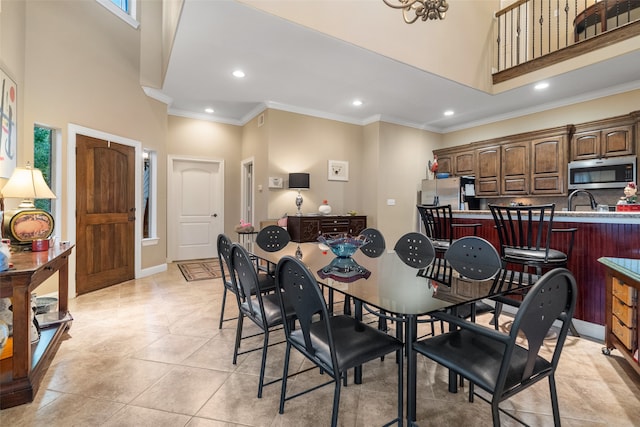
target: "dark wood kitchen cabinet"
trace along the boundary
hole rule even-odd
[[[477,149],[476,156],[476,180],[475,189],[477,197],[490,196],[496,196],[500,195],[500,177],[501,171],[500,164],[501,148],[498,144],[493,146],[484,147]]]
[[[638,121],[637,112],[629,114],[591,122],[576,126],[576,132],[571,141],[571,161],[631,155],[635,153],[634,141],[636,137],[634,133],[637,121]]]
[[[366,216],[350,216],[329,215],[325,216],[288,216],[287,221],[287,229],[293,242],[315,242],[320,234],[331,233],[347,233],[353,235],[357,235],[366,228],[367,224]]]
[[[566,162],[566,134],[558,135],[535,139],[531,143],[531,171],[530,194],[534,195],[563,194],[566,190],[566,175],[567,171]]]
[[[529,163],[530,141],[518,141],[520,142],[509,143],[502,145],[501,162],[501,194],[506,195],[524,195],[528,194],[529,188]]]

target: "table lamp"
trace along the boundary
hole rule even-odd
[[[53,217],[46,211],[35,207],[33,199],[56,199],[55,195],[47,185],[40,170],[31,168],[28,162],[25,168],[15,168],[9,180],[1,191],[3,198],[19,198],[23,200],[15,211],[5,212],[3,224],[4,228],[4,233],[10,237],[13,243],[30,243],[34,240],[46,239],[52,234],[54,227]]]
[[[300,191],[304,189],[309,189],[309,173],[289,173],[289,189],[295,189],[299,191],[296,198],[297,216],[301,216],[302,214],[301,208],[303,201]]]

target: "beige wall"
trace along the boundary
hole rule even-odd
[[[33,160],[33,127],[35,123],[52,127],[60,131],[62,136],[62,188],[57,196],[65,203],[76,194],[68,194],[66,188],[68,125],[74,124],[139,141],[143,147],[156,150],[160,159],[166,158],[166,143],[167,123],[166,106],[145,96],[140,86],[140,30],[133,29],[93,0],[45,1],[2,1],[2,65],[18,82],[19,103],[18,166]],[[158,179],[158,229],[160,244],[142,247],[142,268],[162,265],[166,260],[166,196],[166,163],[160,161]],[[63,209],[61,222],[57,226],[62,239],[69,239],[66,228],[68,212]]]
[[[168,120],[169,128],[167,143],[167,155],[176,156],[183,156],[187,158],[200,158],[224,161],[224,225],[225,233],[231,235],[235,225],[239,223],[240,215],[240,172],[242,127],[174,116],[169,116]],[[166,163],[166,157],[159,161]]]
[[[450,7],[445,20],[418,21],[410,25],[405,23],[400,10],[391,8],[379,0],[350,0],[332,1],[322,0],[290,1],[268,0],[241,0],[242,2],[297,23],[413,66],[484,91],[491,91],[491,54],[494,42],[492,14],[500,8],[500,0],[457,0],[449,2]],[[451,54],[451,52],[464,52],[464,55]]]
[[[265,124],[269,129],[268,152],[268,176],[284,177],[285,181],[285,188],[281,190],[269,190],[269,201],[267,214],[269,218],[277,218],[286,213],[293,216],[297,210],[295,203],[296,191],[288,189],[288,173],[305,172],[310,173],[310,190],[301,192],[304,200],[302,210],[306,213],[316,213],[319,205],[326,199],[332,207],[334,213],[345,213],[350,210],[362,211],[361,198],[358,191],[361,184],[361,174],[362,130],[360,126],[276,110],[270,110]],[[328,181],[328,160],[349,161],[349,181]],[[266,189],[268,185],[267,177],[260,176],[260,183]]]

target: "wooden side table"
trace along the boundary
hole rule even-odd
[[[72,251],[73,245],[51,247],[50,251],[12,253],[11,258],[14,268],[0,273],[0,297],[8,297],[12,298],[13,314],[13,355],[0,361],[0,408],[4,409],[32,401],[51,361],[60,345],[65,330],[71,325],[66,321],[71,319],[68,310],[68,259]],[[52,322],[46,327],[42,327],[39,342],[32,344],[30,339],[31,309],[31,293],[46,280],[57,272],[59,273],[58,290],[58,313],[49,313],[60,319],[60,322]]]

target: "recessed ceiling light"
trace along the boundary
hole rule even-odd
[[[245,73],[241,70],[236,70],[234,71],[233,72],[233,76],[238,77],[236,78],[241,78],[245,77]]]
[[[214,109],[209,107],[210,108],[206,108],[205,111],[207,113],[214,113]]]
[[[454,115],[454,111],[452,110],[446,110],[444,113],[445,116],[450,116]]]
[[[549,83],[545,82],[541,82],[537,84],[534,87],[535,90],[541,90],[545,89],[549,87]]]
[[[357,100],[357,99],[352,102],[353,107],[354,106],[359,106],[363,105],[363,102],[361,100]]]

